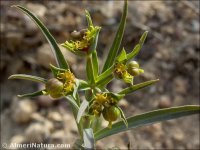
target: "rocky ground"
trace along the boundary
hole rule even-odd
[[[55,64],[55,60],[45,39],[38,29],[29,18],[10,6],[14,4],[20,4],[25,6],[34,12],[45,24],[58,42],[62,43],[69,38],[69,34],[74,30],[84,28],[86,25],[84,13],[84,8],[90,11],[96,25],[102,26],[98,47],[98,54],[102,64],[106,56],[116,31],[120,18],[123,5],[123,1],[61,1],[1,1],[1,61],[0,65],[1,77],[1,143],[27,143],[32,142],[55,143],[67,143],[72,145],[77,138],[76,126],[68,103],[63,99],[54,101],[48,97],[43,96],[32,99],[27,99],[19,100],[16,96],[17,94],[31,92],[42,88],[42,85],[37,84],[26,81],[12,80],[7,80],[9,75],[19,73],[25,73],[49,78],[51,75],[49,68],[49,63]],[[199,1],[130,1],[128,13],[127,24],[122,44],[126,50],[131,51],[141,35],[146,29],[150,32],[141,52],[136,58],[145,72],[142,76],[135,78],[136,83],[152,79],[160,78],[160,82],[126,97],[120,104],[127,117],[159,108],[192,104],[199,104],[199,55]],[[132,149],[199,149],[199,116],[195,116],[187,117],[148,126],[112,136],[102,140],[97,143],[98,148],[110,148],[116,146],[122,149],[126,149],[130,141]],[[73,69],[77,77],[85,79],[85,62],[80,58],[78,58],[69,52],[62,50]],[[117,91],[125,86],[121,81],[116,80],[109,85],[112,91]]]

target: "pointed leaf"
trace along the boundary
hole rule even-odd
[[[87,108],[89,104],[89,102],[85,100],[82,101],[84,102],[82,102],[78,111],[77,117],[76,120],[78,124],[81,118],[84,114],[84,113]]]
[[[58,76],[56,75],[60,72],[68,71],[65,69],[60,68],[53,66],[55,65],[50,64],[50,68],[55,78],[56,77]]]
[[[134,48],[132,52],[128,54],[127,55],[127,60],[129,60],[133,58],[140,52],[141,48],[141,47],[138,43]]]
[[[109,93],[105,92],[106,93],[108,94],[112,96],[110,97],[112,97],[117,100],[119,101],[120,100],[126,95],[122,94],[119,94],[111,92],[107,92]]]
[[[117,106],[116,107],[120,110],[120,114],[121,118],[126,126],[127,127],[128,127],[128,123],[126,118],[121,108]]]
[[[159,79],[155,79],[157,80],[152,80],[137,84],[124,89],[118,93],[121,94],[125,94],[126,95],[131,93],[135,91],[150,85],[155,83],[159,81]]]
[[[145,31],[141,37],[138,44],[136,45],[131,53],[127,54],[127,60],[129,60],[133,58],[139,53],[141,49],[148,34],[148,31]]]
[[[25,97],[29,98],[38,96],[43,95],[43,90],[39,90],[41,91],[32,92],[34,93],[29,93],[21,95],[16,95],[20,98],[27,98]]]
[[[74,87],[73,94],[72,94],[75,99],[76,97],[76,96],[79,86],[79,80],[78,79],[74,79],[76,80],[75,83]]]
[[[92,60],[94,72],[95,80],[97,78],[99,71],[99,66],[97,54],[97,53],[95,49],[92,53]]]
[[[8,79],[19,79],[28,80],[36,82],[44,83],[44,84],[48,81],[46,79],[39,77],[30,75],[22,74],[13,74],[15,75],[11,75]]]
[[[123,61],[127,60],[127,55],[125,49],[123,48],[121,52],[117,58],[116,60],[119,62],[123,62]]]
[[[88,129],[84,129],[83,132],[84,147],[86,150],[91,150],[95,149],[95,144],[93,130],[92,128],[86,128]]]
[[[187,106],[182,106],[169,108],[161,109],[144,113],[139,115],[134,116],[127,119],[129,127],[127,129],[123,121],[118,122],[114,124],[113,125],[111,129],[109,128],[105,128],[95,133],[95,141],[97,141],[108,136],[110,136],[114,134],[122,132],[135,128],[140,127],[151,124],[156,123],[163,121],[174,119],[185,116],[196,114],[200,114],[200,106],[198,105],[185,105]]]
[[[113,43],[109,52],[105,63],[102,71],[103,72],[105,71],[112,66],[113,62],[114,62],[117,55],[118,51],[120,47],[121,42],[122,40],[125,27],[127,14],[128,8],[128,4],[127,0],[125,0],[123,11],[122,17],[120,23],[119,27],[117,32]]]
[[[88,27],[93,26],[92,20],[90,14],[87,10],[85,10],[86,20],[87,18]]]
[[[96,33],[94,34],[96,34],[93,38],[91,44],[89,48],[89,53],[91,53],[96,50],[96,48],[97,46],[99,33],[101,28],[99,27],[95,27],[96,29]]]
[[[144,41],[145,41],[148,34],[148,31],[145,31],[139,41],[140,46],[142,47],[144,43]]]
[[[69,67],[65,59],[56,42],[54,38],[49,31],[41,21],[31,12],[27,9],[19,5],[15,5],[12,7],[16,7],[18,8],[31,18],[39,28],[42,32],[46,38],[49,43],[56,60],[57,63],[59,67],[63,68],[64,69],[68,69]]]

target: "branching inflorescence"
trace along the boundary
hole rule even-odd
[[[47,79],[30,75],[20,74],[11,75],[8,79],[24,79],[39,82],[45,85],[43,90],[18,96],[20,97],[32,97],[42,95],[50,95],[53,99],[62,98],[66,98],[72,108],[80,136],[79,142],[75,142],[75,145],[78,145],[83,148],[88,148],[95,149],[94,142],[107,136],[134,128],[140,126],[160,121],[167,120],[191,114],[199,113],[199,106],[187,106],[164,109],[148,112],[141,115],[131,117],[127,119],[122,110],[118,105],[119,101],[125,96],[133,92],[150,85],[156,83],[159,79],[144,82],[137,84],[134,83],[134,78],[145,72],[140,67],[139,63],[133,59],[140,51],[148,33],[146,30],[139,40],[139,42],[128,55],[123,47],[120,51],[120,46],[123,35],[127,13],[127,0],[125,0],[123,12],[119,27],[112,45],[109,51],[108,55],[101,72],[100,72],[96,48],[97,48],[98,37],[101,27],[95,26],[93,25],[92,20],[88,11],[86,11],[86,16],[88,27],[79,31],[73,31],[71,34],[71,39],[61,44],[64,48],[86,60],[86,68],[87,80],[79,79],[75,77],[67,62],[64,58],[55,40],[48,30],[44,25],[37,17],[24,7],[18,5],[14,6],[29,16],[38,26],[45,36],[51,46],[53,52],[58,65],[57,67],[50,64],[50,68],[54,76],[53,78]],[[107,85],[115,78],[121,80],[127,84],[127,88],[124,89],[115,93],[107,89]],[[104,118],[108,123],[108,128],[101,129],[101,118]],[[85,99],[80,100],[79,95],[79,91],[85,91]],[[113,124],[116,121],[121,118],[123,120]]]

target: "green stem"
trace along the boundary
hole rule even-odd
[[[82,118],[79,123],[78,123],[75,121],[77,126],[78,130],[80,136],[82,141],[83,141],[83,128],[82,124],[83,126],[82,122]],[[77,108],[71,103],[70,102],[70,106],[72,110],[74,118],[76,120],[76,119],[78,112]],[[74,100],[79,107],[80,105],[80,99],[78,94],[76,94],[76,98],[75,99],[72,95],[71,99],[70,97],[67,98],[72,100],[70,101]]]
[[[88,80],[93,86],[95,84],[95,80],[94,69],[92,61],[92,55],[90,54],[88,55],[87,56],[87,62],[86,67]]]
[[[114,77],[113,74],[110,74],[110,75],[104,78],[104,80],[99,80],[96,84],[97,87],[102,88],[106,86],[104,85],[106,85],[113,80]]]
[[[81,122],[83,122],[81,120],[83,119],[81,119],[79,123],[78,124],[75,120],[78,130],[78,131],[82,141],[83,141],[83,130]],[[75,119],[77,115],[77,113],[73,107],[73,105],[71,105],[74,118]]]
[[[79,107],[80,107],[80,98],[78,92],[76,95],[76,98],[74,99]]]

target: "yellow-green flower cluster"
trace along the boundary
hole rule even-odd
[[[139,68],[139,64],[135,61],[131,61],[127,66],[126,63],[120,62],[116,62],[114,68],[114,73],[115,77],[119,79],[123,79],[125,81],[123,82],[130,83],[132,84],[133,80],[133,77],[138,75],[144,72],[145,71]]]
[[[73,73],[72,74],[70,70],[65,70],[67,71],[58,72],[56,78],[49,79],[46,84],[45,87],[46,87],[46,91],[44,91],[44,94],[47,95],[49,94],[52,98],[57,98],[68,95],[73,92],[75,83],[75,77]]]
[[[100,93],[96,94],[96,95],[91,106],[92,114],[97,115],[95,116],[100,116],[102,112],[104,107],[108,107],[112,105],[116,105],[117,104],[117,100],[114,98],[108,93]]]
[[[64,95],[67,95],[73,91],[75,83],[75,77],[73,73],[69,70],[66,71],[62,72],[61,72],[57,74],[57,78],[63,83],[63,91]]]
[[[99,29],[99,27],[90,26],[88,29],[83,29],[79,31],[75,31],[71,33],[71,37],[72,35],[73,40],[67,41],[63,44],[62,45],[62,46],[75,53],[75,54],[79,54],[81,55],[85,53],[88,53],[92,42],[96,35]]]
[[[99,93],[98,95],[97,93],[90,108],[90,112],[91,114],[97,116],[95,117],[100,117],[101,113],[103,115],[104,119],[108,121],[109,122],[108,127],[110,127],[112,126],[112,122],[117,120],[118,116],[119,118],[120,113],[119,109],[116,106],[117,102],[118,102],[116,98],[115,98],[109,93]]]

